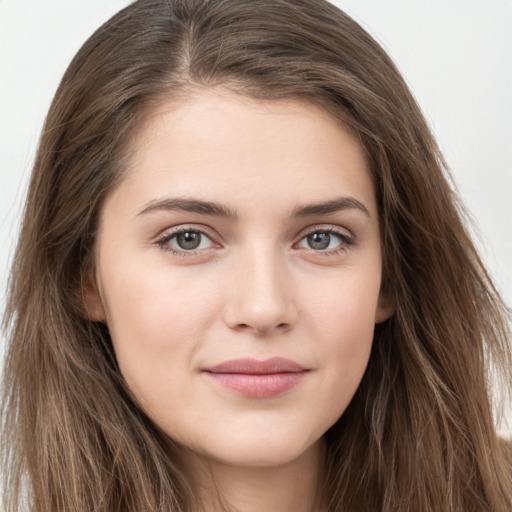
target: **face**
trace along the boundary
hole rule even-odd
[[[388,318],[391,309],[380,295],[381,253],[375,192],[364,155],[356,140],[321,108],[296,100],[280,100],[264,103],[213,90],[196,93],[183,102],[164,105],[150,119],[135,143],[134,156],[125,178],[103,205],[96,248],[97,275],[94,290],[87,294],[90,319],[107,322],[121,371],[130,389],[149,417],[174,439],[197,455],[229,464],[263,466],[290,462],[317,444],[324,433],[342,415],[359,384],[368,361],[375,323]]]

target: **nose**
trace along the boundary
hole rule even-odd
[[[294,301],[294,287],[285,264],[274,249],[268,248],[255,251],[245,257],[240,257],[234,266],[229,286],[227,286],[228,299],[224,312],[224,321],[231,329],[249,332],[261,336],[270,334],[277,331],[284,332],[292,328],[296,321],[298,316]]]

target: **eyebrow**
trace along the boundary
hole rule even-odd
[[[299,205],[292,210],[291,217],[306,217],[336,213],[341,211],[354,209],[362,212],[370,218],[370,213],[363,203],[351,197],[339,197],[326,202],[307,205]]]
[[[165,198],[158,200],[152,201],[145,206],[138,216],[144,215],[156,211],[173,211],[177,210],[233,220],[237,220],[238,216],[237,211],[229,208],[219,203],[191,198]],[[292,209],[290,218],[300,218],[331,214],[347,210],[359,210],[370,218],[370,213],[363,203],[351,197],[340,197],[324,202],[306,205],[298,205]]]
[[[155,211],[173,211],[178,210],[210,216],[224,218],[232,220],[236,220],[238,216],[236,211],[230,209],[221,204],[213,202],[190,198],[165,198],[160,200],[152,201],[148,204],[145,207],[138,215],[143,215]]]

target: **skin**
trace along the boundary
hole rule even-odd
[[[128,174],[103,205],[96,248],[96,277],[86,295],[90,320],[107,322],[122,373],[134,396],[151,419],[184,447],[191,473],[197,481],[206,510],[214,510],[214,486],[230,504],[245,512],[260,510],[313,511],[323,455],[323,434],[342,415],[358,386],[368,362],[375,324],[391,316],[393,307],[381,294],[381,248],[375,191],[361,146],[339,123],[319,107],[299,100],[254,101],[221,89],[197,91],[182,101],[164,104],[150,116],[136,140]],[[228,360],[245,357],[262,360],[277,356],[290,359],[308,370],[301,382],[275,397],[246,397],[222,386],[205,374],[204,369]],[[169,207],[169,198],[215,202],[231,212],[230,217]],[[293,216],[298,207],[341,199],[352,198],[336,211]],[[175,229],[203,230],[197,250],[182,249]],[[311,246],[311,234],[325,238],[328,229],[333,229],[327,249]]]

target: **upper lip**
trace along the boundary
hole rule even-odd
[[[213,373],[249,374],[252,375],[263,375],[281,373],[285,373],[302,372],[308,370],[305,367],[291,360],[279,357],[274,357],[262,361],[250,358],[245,358],[230,360],[221,363],[210,367],[204,368],[203,371]]]

